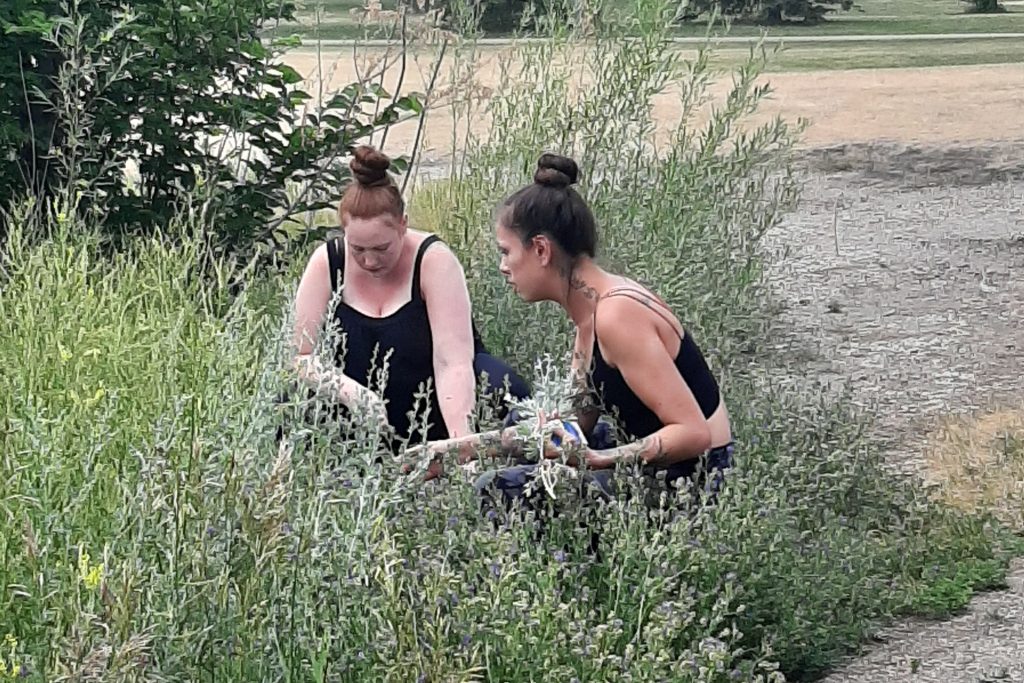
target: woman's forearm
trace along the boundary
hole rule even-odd
[[[471,363],[445,365],[435,370],[436,389],[442,418],[451,437],[459,437],[471,433],[470,424],[470,416],[475,408],[476,377]]]
[[[333,366],[327,366],[312,354],[300,354],[295,357],[294,367],[299,377],[304,383],[318,391],[326,390],[333,399],[344,406],[351,408],[359,404],[364,404],[381,401],[380,397],[368,388],[362,385]]]
[[[464,463],[476,460],[508,456],[515,457],[521,456],[525,451],[526,443],[513,426],[507,428],[479,433],[469,433],[461,436],[435,441],[411,449],[407,452],[418,457],[425,454],[435,458],[446,455],[457,456],[459,462]]]
[[[667,425],[656,432],[638,441],[598,452],[602,455],[618,461],[635,462],[663,466],[669,465],[698,457],[710,447],[710,434],[705,430],[695,430],[679,425]]]

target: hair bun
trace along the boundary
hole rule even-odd
[[[387,172],[391,165],[391,161],[385,154],[370,146],[362,145],[355,149],[354,156],[349,165],[355,180],[361,185],[367,187],[377,187],[390,185],[391,180]]]
[[[534,182],[540,185],[557,188],[565,188],[577,183],[579,175],[579,170],[575,161],[568,157],[552,154],[543,154],[538,161],[538,167],[534,175]]]

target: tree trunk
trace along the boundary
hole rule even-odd
[[[767,6],[763,9],[760,23],[767,25],[777,25],[783,23],[782,8],[782,3],[778,3]]]

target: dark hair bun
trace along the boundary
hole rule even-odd
[[[387,172],[391,164],[390,160],[386,155],[372,147],[364,145],[356,148],[354,152],[354,156],[350,163],[350,169],[356,181],[361,185],[367,187],[378,187],[390,185],[391,180]]]
[[[543,154],[538,161],[538,167],[534,175],[534,182],[540,185],[557,188],[566,188],[578,182],[579,172],[577,164],[573,159],[555,154]]]

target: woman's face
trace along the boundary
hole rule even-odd
[[[499,270],[520,298],[526,301],[537,301],[544,298],[541,294],[543,284],[547,276],[545,265],[551,260],[543,255],[549,250],[548,239],[540,235],[526,245],[516,232],[507,228],[499,222],[496,228],[496,239],[500,257]],[[543,240],[543,244],[537,243]]]
[[[406,230],[406,219],[387,214],[367,219],[345,216],[343,222],[346,243],[356,264],[373,277],[382,278],[392,271],[401,256]]]

